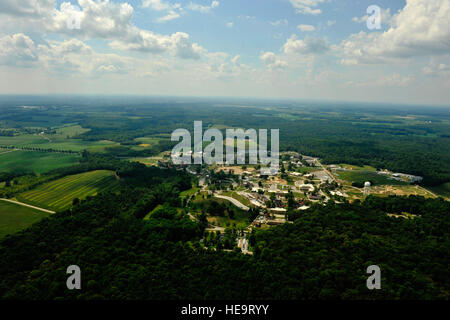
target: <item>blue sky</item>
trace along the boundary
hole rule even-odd
[[[353,101],[449,104],[450,99],[450,0],[378,0],[374,1],[322,0],[133,0],[126,1],[112,0],[3,0],[0,4],[0,93],[114,93],[160,95],[223,96],[241,96],[346,100]],[[370,30],[367,26],[367,7],[375,4],[381,11],[381,28]],[[74,21],[79,21],[79,28],[74,26]]]

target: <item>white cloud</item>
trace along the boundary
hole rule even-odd
[[[37,50],[35,44],[32,39],[27,36],[23,34],[15,34],[11,36],[8,35],[0,38],[0,64],[5,65],[24,66],[28,66],[32,63],[38,60],[38,55]]]
[[[288,20],[286,19],[282,19],[272,22],[268,22],[273,26],[288,25]]]
[[[107,0],[78,0],[81,10],[67,2],[62,3],[59,9],[50,7],[51,1],[46,0],[46,10],[37,5],[38,1],[28,1],[26,8],[18,7],[10,0],[1,4],[6,8],[6,2],[13,16],[19,11],[32,13],[39,12],[36,16],[26,20],[31,23],[28,29],[35,30],[37,22],[46,31],[89,39],[104,39],[109,41],[110,47],[121,50],[133,50],[152,53],[169,53],[174,56],[186,59],[199,59],[201,53],[206,51],[197,44],[190,42],[190,37],[187,33],[179,32],[169,35],[161,35],[148,30],[141,29],[133,25],[131,21],[134,11],[133,7],[127,3],[118,3]],[[160,19],[166,20],[173,19],[170,10],[180,8],[179,4],[173,5],[161,0],[144,0],[143,5],[150,6],[156,10],[160,11],[169,10],[169,15]],[[67,22],[75,11],[80,21],[81,29],[72,29],[68,28]],[[18,17],[19,21],[25,20]]]
[[[233,22],[230,22],[226,23],[226,26],[229,28],[231,28],[235,25],[234,24]]]
[[[166,15],[157,19],[158,22],[163,22],[172,20],[176,19],[180,17],[180,14],[174,11],[169,11]]]
[[[297,13],[311,15],[317,15],[322,13],[322,9],[316,8],[319,4],[323,3],[326,0],[289,0],[292,5],[295,9]]]
[[[301,24],[297,26],[297,28],[304,32],[310,32],[315,31],[315,27],[313,25]]]
[[[56,41],[49,41],[45,44],[38,47],[40,58],[43,66],[52,72],[68,76],[77,76],[84,75],[90,77],[97,77],[103,74],[108,74],[117,73],[122,74],[130,72],[135,68],[133,59],[115,54],[96,53],[90,46],[79,40],[75,39],[71,39],[60,42]]]
[[[116,40],[111,42],[110,46],[115,49],[124,50],[130,50],[156,53],[169,52],[174,56],[185,59],[199,59],[201,53],[207,51],[197,44],[190,42],[190,37],[187,33],[179,32],[175,33],[169,36],[158,35],[150,31],[142,30],[136,30],[136,34],[132,38],[124,40]]]
[[[142,2],[142,6],[145,8],[149,7],[153,9],[153,10],[162,11],[168,10],[172,9],[172,5],[168,2],[166,2],[162,0],[143,0]]]
[[[211,2],[211,5],[207,6],[191,2],[187,7],[189,9],[194,11],[198,11],[202,13],[208,13],[214,8],[218,7],[220,3],[218,3],[220,2],[215,0]]]
[[[55,0],[2,0],[0,3],[0,14],[14,15],[18,16],[37,17],[41,17],[43,12],[50,12],[55,6]]]
[[[422,68],[422,72],[427,75],[433,77],[439,77],[446,78],[447,82],[450,77],[450,63],[440,62],[435,59],[431,59],[433,60],[426,66]]]
[[[304,54],[322,54],[330,49],[328,42],[326,38],[321,38],[305,37],[305,40],[298,39],[296,35],[292,35],[291,37],[287,39],[286,43],[283,45],[282,50],[287,54],[291,53]]]
[[[282,69],[288,66],[287,62],[284,61],[277,58],[277,56],[272,52],[264,52],[266,53],[261,54],[260,58],[269,69]]]
[[[156,11],[165,11],[166,15],[161,17],[157,19],[157,22],[164,22],[176,19],[180,17],[180,13],[183,12],[181,5],[177,3],[173,4],[163,0],[143,0],[141,5],[145,8],[150,8]]]
[[[104,0],[97,1],[89,0],[78,0],[80,7],[80,12],[68,2],[61,3],[60,10],[56,9],[52,10],[51,18],[43,21],[45,29],[49,31],[74,35],[82,35],[93,38],[104,38],[123,37],[131,28],[131,21],[134,11],[133,7],[127,3],[118,4]],[[81,29],[69,29],[66,22],[75,14],[80,21]]]
[[[400,58],[404,59],[419,56],[431,56],[447,54],[450,52],[450,6],[449,0],[436,0],[432,1],[424,0],[407,0],[406,6],[397,14],[392,22],[392,26],[386,32],[372,32],[368,33],[362,32],[352,35],[335,48],[343,55],[342,64],[364,64],[385,63]]]
[[[327,24],[329,27],[334,25],[335,23],[336,25],[336,20],[329,20],[328,19]]]

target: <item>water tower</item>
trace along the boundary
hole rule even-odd
[[[371,183],[367,181],[367,182],[364,183],[364,195],[369,195],[370,193],[370,191]]]

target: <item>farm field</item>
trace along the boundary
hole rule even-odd
[[[113,191],[118,189],[119,183],[114,175],[113,171],[101,170],[98,170],[89,172],[65,177],[39,186],[35,189],[20,194],[16,198],[22,202],[57,211],[64,210],[71,206],[73,199],[77,198],[81,200],[89,196],[93,196],[102,191]]]
[[[90,131],[90,129],[88,129],[84,128],[79,125],[70,125],[72,126],[67,126],[56,129],[56,135],[54,135],[54,136],[58,135],[63,138],[65,138],[70,137],[68,138],[74,137],[83,133]]]
[[[85,129],[78,125],[72,125],[55,129],[56,133],[54,134],[23,134],[11,137],[0,136],[0,145],[7,146],[23,147],[34,148],[77,151],[75,152],[86,150],[96,152],[102,152],[105,148],[118,145],[118,143],[106,140],[96,141],[84,141],[80,139],[73,138],[78,135],[89,131],[89,129]]]
[[[25,229],[30,226],[34,223],[50,215],[49,213],[43,212],[34,209],[3,201],[0,201],[0,239],[9,234],[12,234],[21,230]]]
[[[22,170],[31,171],[39,174],[44,173],[57,168],[66,166],[70,166],[78,163],[80,156],[76,154],[66,154],[60,153],[40,152],[32,151],[12,150],[0,149],[0,172],[10,172],[18,170]]]

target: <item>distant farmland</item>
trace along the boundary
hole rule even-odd
[[[101,170],[95,171],[69,176],[44,184],[30,191],[21,194],[16,198],[23,202],[58,211],[69,208],[72,204],[73,199],[77,198],[81,200],[89,196],[93,196],[102,191],[113,191],[118,189],[119,183],[114,175],[113,171]]]
[[[0,201],[0,239],[8,234],[12,234],[19,231],[27,228],[33,224],[33,223],[37,222],[43,218],[49,216],[50,214],[30,208],[7,202],[3,201]]]

